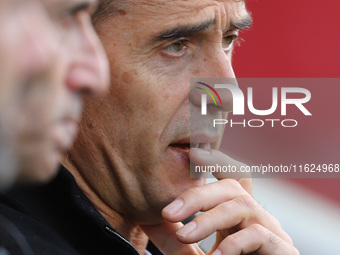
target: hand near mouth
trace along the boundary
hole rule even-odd
[[[225,173],[223,177],[216,175],[219,181],[190,189],[180,195],[169,205],[163,209],[162,216],[168,222],[155,226],[149,226],[143,229],[153,242],[167,255],[201,254],[205,253],[195,244],[217,231],[216,241],[211,251],[207,253],[215,255],[236,254],[277,254],[294,255],[299,253],[293,245],[291,238],[284,232],[277,220],[260,206],[252,197],[252,182],[250,178],[242,178],[236,179],[226,178]],[[212,163],[221,165],[232,164],[240,168],[243,164],[216,150],[190,149],[190,159],[192,164],[202,165],[210,166]],[[184,226],[181,221],[201,211],[202,213],[189,223]]]

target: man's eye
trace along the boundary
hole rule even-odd
[[[185,43],[187,41],[183,40],[180,40],[164,48],[167,51],[173,53],[179,53],[184,49],[186,48]]]
[[[224,50],[225,51],[229,51],[231,48],[233,43],[238,37],[238,35],[230,35],[223,38],[222,46]]]

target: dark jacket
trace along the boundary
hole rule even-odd
[[[27,242],[34,255],[101,255],[126,254],[137,255],[139,254],[133,246],[118,233],[114,230],[89,200],[77,185],[73,177],[65,168],[61,167],[60,171],[56,178],[48,184],[37,186],[15,188],[0,195],[0,215],[12,223],[18,228],[21,239],[16,237],[13,233],[10,234],[6,231],[1,230],[1,220],[0,223],[0,245],[7,249],[11,255],[31,255],[30,251],[23,251],[22,242]],[[161,254],[154,250],[152,250],[153,255]]]

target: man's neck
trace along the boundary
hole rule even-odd
[[[134,247],[138,250],[140,254],[144,254],[148,242],[148,238],[139,226],[130,221],[123,215],[106,205],[98,195],[91,188],[83,177],[79,172],[74,165],[67,160],[63,160],[62,163],[67,170],[73,175],[77,183],[80,188],[92,203],[106,220],[118,233],[131,242]]]

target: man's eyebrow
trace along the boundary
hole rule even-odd
[[[233,22],[231,22],[229,29],[230,30],[240,30],[249,28],[252,25],[253,21],[252,17],[249,15],[244,18],[243,18],[240,20]]]
[[[151,44],[158,41],[162,41],[166,39],[174,39],[182,37],[188,37],[194,34],[205,30],[215,23],[215,19],[212,19],[199,24],[179,26],[159,33],[156,37],[151,40]]]

